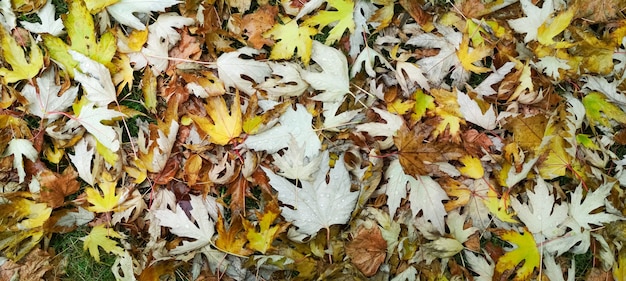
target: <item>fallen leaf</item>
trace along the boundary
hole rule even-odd
[[[387,252],[387,243],[384,239],[378,226],[375,225],[369,229],[362,227],[360,227],[353,240],[348,243],[346,247],[346,254],[350,257],[351,261],[366,277],[370,277],[376,274],[380,266],[385,260]]]

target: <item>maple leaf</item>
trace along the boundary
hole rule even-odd
[[[131,0],[121,0],[114,4],[106,7],[107,12],[120,23],[141,31],[147,27],[133,14],[150,13],[156,11],[162,12],[169,7],[179,3],[179,1],[175,0],[151,1],[139,1],[139,2]]]
[[[45,170],[37,176],[41,188],[40,192],[42,200],[46,201],[50,207],[55,208],[63,205],[66,196],[73,194],[79,190],[80,184],[76,179],[78,175],[76,171],[70,166],[64,170],[62,174],[55,173],[49,170]]]
[[[37,75],[43,66],[43,56],[41,51],[34,40],[30,39],[31,42],[30,53],[27,61],[25,57],[24,51],[20,45],[16,41],[4,28],[0,28],[0,46],[2,50],[3,59],[11,66],[11,70],[5,67],[0,67],[0,74],[3,78],[3,82],[5,85],[25,79],[30,79]]]
[[[493,280],[493,276],[495,265],[491,259],[489,255],[485,255],[485,258],[483,258],[478,254],[476,254],[466,249],[464,252],[466,260],[471,270],[479,275],[474,277],[474,280],[479,281],[489,281]]]
[[[231,106],[230,113],[222,96],[214,97],[207,99],[206,109],[208,114],[211,119],[194,115],[188,115],[197,124],[200,129],[210,136],[210,141],[215,144],[224,145],[228,144],[233,139],[239,136],[242,131],[242,118],[239,94],[237,92]]]
[[[312,52],[312,48],[313,40],[310,38],[315,35],[316,29],[312,27],[298,25],[296,20],[285,20],[285,23],[277,23],[268,31],[263,35],[266,37],[271,38],[273,37],[276,41],[272,47],[270,55],[270,59],[278,60],[283,59],[291,59],[295,51],[296,57],[300,57],[305,66],[309,64]]]
[[[38,90],[33,86],[27,83],[22,90],[22,95],[29,101],[28,108],[29,112],[43,119],[47,119],[48,124],[62,116],[63,115],[59,113],[64,111],[72,105],[78,93],[78,87],[73,86],[65,90],[61,96],[58,95],[62,87],[55,84],[55,80],[56,73],[53,69],[45,72],[39,77],[37,79]]]
[[[387,243],[383,238],[380,228],[376,225],[368,229],[365,227],[360,227],[354,238],[346,247],[346,253],[349,258],[350,256],[351,261],[365,276],[370,277],[376,274],[381,264],[385,261],[386,253]]]
[[[73,77],[74,71],[78,64],[68,51],[72,50],[80,53],[102,64],[106,65],[110,64],[116,50],[115,38],[112,32],[107,32],[101,35],[98,43],[93,19],[82,0],[71,0],[68,5],[69,13],[63,22],[66,28],[71,45],[67,45],[63,40],[50,34],[42,34],[43,40],[51,58],[63,65],[63,68]]]
[[[223,217],[220,213],[216,225],[217,237],[215,241],[215,246],[222,251],[228,253],[245,256],[250,255],[253,251],[244,247],[247,242],[247,233],[244,229],[242,219],[239,215],[234,215],[227,230]]]
[[[81,179],[82,179],[90,185],[93,186],[95,183],[95,177],[92,172],[92,158],[94,157],[95,149],[94,145],[87,140],[92,139],[92,138],[84,137],[74,145],[74,154],[68,154],[70,160],[75,167]]]
[[[264,5],[251,14],[244,15],[242,19],[243,23],[242,25],[248,38],[248,42],[256,49],[260,49],[265,45],[271,46],[274,41],[264,38],[264,33],[269,30],[274,26],[276,21],[275,19],[278,13],[278,7],[271,5]]]
[[[6,157],[13,154],[13,168],[17,169],[20,184],[25,180],[26,173],[24,169],[23,157],[25,157],[33,162],[37,160],[39,152],[33,147],[33,143],[26,139],[13,139],[9,142],[7,147],[1,157]]]
[[[273,155],[274,163],[280,170],[279,175],[291,179],[312,181],[315,173],[319,168],[322,159],[320,154],[314,156],[310,158],[304,156],[305,151],[305,147],[298,144],[295,138],[291,135],[291,140],[289,145],[282,155],[277,153]]]
[[[285,62],[281,63],[268,63],[272,70],[272,78],[269,78],[258,85],[258,89],[263,90],[267,93],[269,99],[275,100],[281,97],[298,96],[302,95],[309,86],[302,78],[300,75],[301,68],[298,64],[292,63]]]
[[[255,150],[264,150],[270,153],[275,153],[284,148],[289,147],[292,137],[295,138],[297,144],[305,149],[304,156],[310,159],[314,156],[318,154],[321,147],[321,143],[312,127],[312,121],[313,117],[302,104],[298,104],[295,111],[290,106],[278,119],[279,125],[276,125],[269,129],[258,134],[249,136],[240,147],[246,147]]]
[[[242,78],[243,75],[257,83],[263,82],[267,77],[271,75],[272,71],[268,64],[265,62],[257,61],[253,59],[243,59],[242,56],[252,56],[260,53],[258,51],[248,47],[244,47],[233,52],[223,53],[216,61],[219,77],[223,82],[225,87],[235,87],[250,95],[254,94],[255,90],[251,81],[247,79]]]
[[[534,268],[538,267],[541,259],[540,254],[532,234],[526,230],[525,228],[521,234],[515,230],[506,230],[501,232],[500,237],[504,240],[516,246],[512,250],[508,251],[497,261],[495,269],[498,274],[501,274],[509,270],[516,269],[513,280],[528,280],[530,276],[534,271]],[[522,261],[524,265],[519,265]]]
[[[591,225],[602,225],[602,224],[624,219],[624,217],[613,214],[607,212],[593,213],[592,212],[597,209],[604,206],[608,206],[611,204],[606,199],[614,185],[611,181],[603,184],[594,191],[587,193],[584,199],[582,195],[583,191],[582,184],[579,185],[571,196],[569,208],[569,216],[573,218],[581,227],[588,230],[593,228]]]
[[[563,233],[563,229],[558,228],[568,216],[568,208],[567,204],[555,204],[554,195],[549,193],[552,187],[541,178],[537,178],[537,182],[533,191],[526,191],[528,198],[527,204],[523,204],[514,197],[511,200],[511,205],[516,212],[517,217],[523,222],[529,231],[535,235],[540,234],[549,239],[559,236]]]
[[[392,67],[386,59],[379,53],[370,47],[368,46],[364,48],[354,61],[350,73],[350,77],[353,77],[362,70],[362,65],[365,65],[365,69],[368,76],[373,77],[377,74],[374,69],[375,62],[377,58],[384,65],[388,68],[392,70]]]
[[[298,231],[307,235],[315,235],[320,229],[324,228],[328,230],[331,225],[347,223],[358,199],[358,192],[351,192],[350,176],[345,167],[343,155],[339,156],[332,170],[329,165],[329,154],[325,150],[321,165],[314,181],[301,181],[301,188],[294,185],[286,179],[277,175],[266,167],[262,168],[270,180],[270,184],[278,193],[278,198],[282,203],[293,207],[293,209],[287,206],[281,207],[283,217],[298,227]],[[327,175],[331,180],[326,180]]]
[[[263,212],[255,212],[258,219],[258,225],[256,226],[247,220],[243,220],[244,226],[247,232],[246,236],[249,242],[247,246],[250,249],[258,251],[264,254],[270,249],[273,241],[280,233],[284,231],[287,225],[282,225],[279,223],[273,226],[272,225],[279,216],[280,212],[277,202],[274,199],[266,204]]]
[[[469,37],[464,36],[462,41],[456,53],[458,57],[461,64],[465,70],[474,73],[484,73],[490,71],[490,69],[485,67],[481,67],[474,65],[474,63],[483,59],[488,56],[492,54],[492,49],[488,46],[480,46],[476,48],[469,48]]]
[[[588,119],[594,124],[599,124],[606,127],[610,127],[610,119],[615,120],[621,123],[626,123],[626,113],[616,105],[612,103],[607,100],[606,96],[601,93],[597,92],[592,92],[583,97],[582,102],[585,108],[587,115]]]
[[[196,250],[204,247],[210,244],[215,233],[215,224],[209,217],[209,213],[216,217],[218,212],[217,206],[214,201],[205,200],[200,196],[190,195],[190,203],[192,208],[189,212],[189,217],[179,204],[176,205],[176,213],[169,210],[155,210],[155,215],[159,221],[158,225],[170,228],[170,232],[178,236],[195,239],[192,241],[183,241],[182,244],[170,251],[171,254],[176,255]]]
[[[343,36],[343,34],[346,29],[351,33],[354,29],[355,25],[353,19],[354,2],[351,0],[326,0],[326,2],[336,10],[332,11],[324,10],[325,11],[320,11],[315,15],[307,19],[303,23],[303,25],[310,26],[318,26],[318,31],[329,25],[335,23],[329,32],[325,42],[328,45],[332,45]]]
[[[101,248],[108,253],[113,253],[121,256],[125,252],[124,249],[118,246],[118,242],[110,238],[116,238],[121,239],[125,238],[122,235],[111,228],[107,228],[103,223],[92,228],[90,232],[87,236],[80,238],[83,242],[83,249],[86,250],[88,249],[91,256],[98,262],[100,262],[100,253],[99,248]]]
[[[68,121],[65,126],[67,130],[74,128],[79,124],[81,125],[90,133],[105,147],[115,153],[120,148],[120,142],[116,133],[113,127],[104,125],[100,122],[111,120],[114,118],[126,116],[125,114],[117,111],[95,106],[94,102],[89,102],[82,106],[79,113],[75,118]],[[74,104],[76,113],[77,104]],[[88,100],[85,98],[82,103]]]
[[[562,59],[552,56],[547,56],[541,58],[538,62],[534,64],[537,68],[546,74],[549,75],[554,79],[559,80],[561,75],[559,69],[566,70],[572,69],[569,65],[567,60]]]
[[[113,84],[109,70],[103,65],[89,58],[82,54],[72,50],[69,50],[69,52],[77,63],[80,70],[77,69],[74,73],[74,77],[76,81],[80,82],[86,93],[85,97],[99,107],[105,107],[110,103],[117,100],[117,98],[114,84]]]
[[[517,33],[527,33],[523,41],[527,43],[533,40],[537,40],[538,30],[550,16],[554,11],[554,7],[553,0],[545,0],[541,9],[533,5],[530,0],[520,0],[521,7],[526,17],[517,19],[509,20],[508,23]]]
[[[349,77],[349,71],[346,57],[342,52],[332,47],[327,46],[315,40],[313,44],[311,57],[322,70],[322,72],[305,70],[301,71],[301,77],[315,89],[323,92],[314,97],[315,100],[327,102],[341,101],[346,93],[350,92]]]
[[[93,205],[87,208],[87,209],[91,211],[100,213],[113,211],[121,202],[119,202],[122,198],[121,194],[116,194],[116,190],[117,182],[115,181],[103,180],[98,184],[98,188],[102,191],[102,194],[94,188],[88,188],[84,190],[87,195],[87,201]]]
[[[470,96],[460,91],[457,91],[457,95],[459,107],[459,110],[467,122],[473,123],[477,125],[482,127],[487,130],[491,130],[495,129],[497,125],[496,120],[496,113],[491,104],[484,114],[477,102],[469,97]]]
[[[436,24],[438,32],[443,36],[439,36],[432,33],[424,33],[414,36],[407,40],[406,44],[418,47],[439,49],[437,55],[420,59],[417,63],[429,79],[431,84],[437,86],[441,85],[444,79],[450,72],[453,67],[451,77],[455,85],[461,85],[470,77],[461,66],[458,56],[455,54],[463,39],[462,33],[454,31],[452,28]]]
[[[565,48],[573,46],[573,44],[565,42],[555,42],[553,38],[554,37],[564,31],[570,24],[573,18],[575,13],[575,9],[569,9],[569,10],[560,14],[553,18],[551,22],[548,24],[545,22],[538,28],[537,33],[537,39],[539,43],[546,45],[552,45],[556,48]]]
[[[451,91],[440,89],[433,89],[430,93],[435,98],[436,104],[435,113],[442,119],[433,131],[433,136],[436,137],[448,130],[449,134],[452,136],[454,141],[459,142],[460,126],[461,124],[465,124],[465,120],[461,119],[462,114],[460,105],[459,104],[459,94],[455,93],[458,91],[456,88]]]
[[[515,67],[515,62],[507,62],[492,73],[479,84],[474,90],[478,94],[484,96],[489,96],[493,95],[497,93],[491,86],[503,80],[508,73]]]
[[[31,32],[36,33],[46,33],[50,34],[54,36],[59,36],[64,33],[63,29],[64,27],[61,18],[55,19],[55,7],[51,1],[49,1],[40,9],[36,13],[41,21],[41,23],[33,23],[25,21],[20,21],[20,23],[23,27]]]
[[[434,172],[438,169],[434,164],[437,162],[445,162],[458,159],[463,154],[461,149],[451,143],[441,142],[425,142],[425,140],[432,130],[423,125],[418,124],[411,130],[405,127],[401,128],[397,133],[397,137],[394,137],[394,142],[399,151],[399,160],[406,174],[417,177],[421,175],[427,175]]]
[[[376,112],[386,123],[377,122],[373,122],[362,124],[356,126],[356,132],[366,132],[370,135],[374,137],[385,137],[385,139],[381,141],[377,141],[380,145],[382,149],[386,149],[390,148],[393,144],[393,137],[396,133],[402,126],[404,124],[404,120],[400,116],[396,115],[384,110],[375,107],[371,109]]]

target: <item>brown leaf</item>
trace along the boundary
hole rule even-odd
[[[399,3],[411,16],[418,23],[423,26],[430,22],[432,18],[432,16],[423,10],[421,5],[423,1],[407,0],[400,0]]]
[[[49,271],[54,268],[50,263],[50,255],[40,249],[36,249],[32,251],[18,264],[10,260],[4,263],[0,268],[0,280],[11,280],[34,281],[45,280],[44,275]],[[13,279],[16,277],[20,279]]]
[[[463,150],[453,143],[440,141],[438,142],[433,141],[429,142],[426,140],[433,128],[421,123],[410,130],[406,127],[402,127],[394,138],[394,142],[399,151],[399,159],[405,173],[412,176],[427,175],[438,171],[437,166],[432,164],[438,162],[444,162],[457,159],[463,155]]]
[[[50,207],[55,208],[63,205],[65,200],[65,196],[73,194],[79,190],[80,184],[77,180],[78,173],[70,166],[64,170],[62,174],[55,173],[49,170],[45,170],[38,175],[41,188],[41,199],[46,202],[47,202]]]
[[[380,265],[384,262],[386,255],[387,247],[387,243],[383,238],[379,226],[375,226],[370,229],[363,227],[359,229],[355,237],[346,247],[346,254],[350,257],[351,261],[365,276],[370,277],[376,274]]]
[[[229,206],[234,215],[244,214],[245,210],[245,200],[246,196],[253,196],[250,192],[248,187],[249,183],[245,177],[240,174],[235,181],[230,184],[227,191],[227,195],[231,195],[231,198]]]
[[[266,45],[272,45],[274,41],[263,37],[263,33],[267,31],[272,28],[275,23],[275,18],[278,12],[278,6],[265,5],[258,8],[254,13],[245,15],[243,18],[243,28],[245,31],[245,33],[248,37],[248,41],[255,49],[259,49]]]
[[[525,151],[534,151],[540,144],[543,138],[545,129],[548,121],[546,116],[542,114],[538,114],[531,117],[521,118],[522,117],[510,118],[508,120],[504,127],[513,132],[514,141]]]

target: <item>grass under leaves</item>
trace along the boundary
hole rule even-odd
[[[61,277],[60,280],[74,281],[91,280],[103,281],[116,280],[110,268],[115,260],[115,256],[102,251],[100,253],[100,263],[96,262],[90,255],[88,251],[83,250],[83,241],[79,239],[89,234],[89,228],[84,226],[71,232],[63,234],[54,234],[50,242],[51,246],[57,254],[62,256],[66,261],[65,276]]]

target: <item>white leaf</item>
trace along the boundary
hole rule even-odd
[[[82,137],[74,146],[74,155],[68,154],[71,161],[74,165],[79,175],[79,177],[92,186],[96,185],[95,184],[95,178],[92,172],[92,160],[94,156],[95,150],[95,145],[91,144],[91,148],[86,137]]]
[[[423,33],[410,38],[406,43],[407,44],[425,48],[435,48],[440,50],[437,55],[423,58],[417,62],[420,67],[431,81],[431,84],[437,86],[441,85],[445,77],[452,71],[451,77],[455,85],[462,85],[469,77],[469,73],[465,71],[461,65],[456,52],[462,40],[463,34],[449,27],[440,25],[436,25],[437,29],[441,36],[431,33]]]
[[[315,10],[325,2],[327,1],[325,0],[312,0],[305,3],[305,4],[301,9],[297,16],[296,16],[295,20],[297,20],[311,12]]]
[[[485,255],[489,261],[477,254],[472,253],[471,251],[465,250],[464,252],[466,259],[465,259],[468,264],[470,269],[475,273],[480,276],[474,276],[474,280],[479,281],[489,281],[493,280],[493,276],[495,268],[495,263],[490,259],[488,255]]]
[[[419,275],[416,268],[412,266],[408,266],[402,273],[396,275],[391,281],[411,281],[420,280],[416,277],[419,276]]]
[[[250,56],[258,54],[260,53],[256,50],[249,47],[244,47],[233,52],[223,53],[217,60],[218,77],[223,81],[226,88],[231,87],[237,88],[250,95],[254,94],[256,92],[251,81],[242,78],[242,75],[248,77],[258,83],[265,81],[265,79],[271,75],[272,71],[267,62],[241,58],[243,56]]]
[[[135,281],[136,279],[134,273],[133,262],[134,260],[127,251],[124,251],[122,255],[118,255],[116,259],[111,267],[111,270],[117,281]]]
[[[350,192],[351,185],[350,176],[344,165],[343,155],[336,161],[333,170],[329,166],[329,153],[325,150],[322,163],[314,181],[300,181],[302,188],[296,186],[286,179],[275,174],[271,170],[262,167],[270,180],[270,184],[278,193],[278,199],[284,204],[290,205],[293,209],[285,206],[281,207],[281,213],[286,219],[298,227],[298,231],[310,235],[315,235],[321,228],[328,228],[332,225],[347,223],[358,199],[358,192]],[[329,182],[325,181],[328,174]]]
[[[11,0],[0,0],[0,25],[7,30],[13,30],[16,26],[16,17],[13,11]]]
[[[82,86],[85,90],[87,99],[99,107],[107,106],[110,103],[117,100],[115,85],[113,84],[109,70],[103,65],[93,60],[78,52],[71,50],[68,51],[79,64],[80,71],[75,71],[75,80],[81,83]]]
[[[144,1],[128,0],[122,0],[112,5],[106,7],[108,13],[120,23],[138,30],[145,30],[145,24],[140,21],[134,14],[139,13],[164,12],[166,8],[167,8],[181,2],[177,0]]]
[[[78,212],[69,212],[62,216],[55,224],[55,226],[68,227],[81,226],[86,224],[92,221],[95,217],[95,213],[89,211],[79,206],[77,208]]]
[[[169,252],[173,255],[181,254],[199,249],[211,243],[211,240],[215,232],[215,227],[214,223],[209,216],[209,211],[217,212],[217,207],[213,201],[203,200],[201,196],[190,195],[190,203],[192,208],[189,212],[193,222],[179,204],[176,207],[176,213],[169,210],[155,210],[155,215],[159,221],[159,225],[170,228],[170,232],[180,237],[192,238],[194,241],[185,241],[179,246]]]
[[[175,13],[162,13],[158,16],[157,20],[148,27],[149,33],[148,44],[153,43],[157,41],[165,40],[170,46],[175,44],[181,39],[181,35],[175,28],[181,29],[185,26],[192,25],[195,21],[194,19],[181,16]]]
[[[608,213],[606,211],[600,212],[592,212],[596,209],[605,206],[606,198],[611,191],[614,184],[613,182],[609,182],[602,185],[594,191],[589,191],[583,201],[582,194],[582,184],[579,185],[571,196],[569,211],[570,216],[583,228],[588,230],[592,229],[592,225],[601,225],[610,222],[623,219],[623,217]]]
[[[295,63],[287,62],[270,62],[269,65],[272,70],[272,77],[261,83],[256,87],[263,90],[267,93],[269,99],[274,100],[283,97],[300,96],[310,86],[301,78],[300,73],[301,67]],[[279,78],[272,78],[274,77],[281,77]]]
[[[37,160],[38,156],[38,152],[35,149],[32,142],[26,139],[12,139],[8,144],[2,156],[2,157],[6,157],[13,154],[13,168],[17,169],[19,179],[19,183],[23,182],[26,175],[24,168],[23,157],[25,157],[33,162]]]
[[[405,94],[411,94],[415,89],[415,84],[416,84],[425,90],[430,92],[430,86],[427,78],[423,74],[422,70],[413,63],[397,61],[396,66],[396,79]]]
[[[394,218],[397,208],[400,206],[401,200],[405,198],[407,194],[407,186],[408,180],[405,175],[398,159],[394,159],[389,165],[385,173],[387,181],[385,192],[387,196],[387,204],[389,208],[390,217]]]
[[[346,58],[342,52],[333,47],[327,46],[317,41],[313,41],[312,48],[311,60],[315,61],[322,70],[321,72],[304,70],[301,73],[302,78],[311,85],[312,88],[323,92],[313,97],[314,100],[327,102],[343,100],[344,95],[349,92],[349,71]]]
[[[535,65],[539,70],[555,79],[559,79],[560,77],[559,69],[567,70],[571,68],[567,63],[569,61],[552,56],[547,56],[541,58],[539,62],[535,63]]]
[[[36,13],[40,19],[42,23],[32,23],[25,21],[20,21],[20,24],[26,29],[31,32],[36,33],[46,33],[50,34],[54,36],[58,36],[64,33],[63,31],[64,27],[61,17],[55,20],[55,7],[52,3],[52,1],[47,1],[47,3],[39,10]]]
[[[356,126],[356,132],[367,132],[370,136],[375,137],[387,137],[382,141],[378,141],[378,142],[382,149],[386,149],[390,148],[393,144],[393,137],[400,128],[404,123],[402,117],[391,113],[385,110],[373,107],[372,109],[384,120],[386,121],[386,123],[374,122],[367,123]]]
[[[489,96],[493,95],[497,93],[491,86],[503,80],[508,73],[515,67],[515,62],[507,62],[494,72],[492,73],[475,88],[474,87],[474,91],[478,94],[484,96]]]
[[[526,193],[528,200],[526,204],[520,202],[514,197],[511,198],[511,205],[516,212],[518,217],[526,226],[531,233],[535,234],[541,234],[549,239],[562,235],[564,230],[559,227],[565,220],[568,216],[568,208],[567,204],[555,204],[554,195],[550,193],[553,187],[547,183],[542,178],[538,177],[537,182],[534,188],[534,192],[529,190]]]
[[[250,135],[240,147],[244,147],[255,150],[264,150],[271,154],[277,152],[281,149],[288,147],[292,137],[296,140],[297,144],[305,148],[304,156],[310,158],[318,154],[321,147],[321,142],[312,127],[312,116],[303,105],[297,104],[295,112],[292,108],[288,108],[282,116],[278,119],[280,123],[269,129],[261,133],[254,135]]]
[[[376,73],[374,69],[375,62],[377,57],[380,62],[384,64],[387,68],[392,69],[392,67],[386,59],[379,53],[367,45],[361,52],[352,64],[352,68],[350,73],[350,77],[354,77],[358,73],[361,71],[363,63],[365,66],[365,70],[369,77],[375,77]]]
[[[610,100],[614,102],[624,110],[626,107],[626,96],[622,92],[617,90],[618,85],[622,83],[623,79],[616,79],[609,83],[605,77],[599,76],[585,75],[582,80],[587,82],[583,85],[583,89],[587,90],[597,91],[602,93],[606,95]]]
[[[428,176],[420,176],[416,178],[408,175],[405,175],[408,180],[410,189],[409,199],[413,216],[417,216],[420,211],[422,211],[423,217],[431,222],[440,233],[445,233],[445,217],[447,213],[445,209],[442,201],[450,199],[449,198],[446,193],[437,182]]]
[[[330,131],[339,131],[339,127],[347,125],[353,118],[359,114],[360,110],[349,110],[341,113],[337,115],[337,111],[342,104],[342,102],[324,102],[322,115],[324,116],[324,121],[323,125],[325,130]]]
[[[461,91],[457,90],[457,99],[459,106],[460,111],[465,119],[467,121],[477,125],[487,130],[491,130],[495,129],[497,125],[496,122],[497,120],[495,111],[492,105],[489,108],[484,114],[477,103],[466,94]]]
[[[479,230],[475,227],[471,227],[465,228],[466,214],[460,214],[459,209],[456,209],[449,212],[446,218],[446,223],[450,232],[451,236],[459,242],[464,244],[468,240],[471,235]]]
[[[120,148],[120,142],[118,136],[113,127],[102,124],[101,121],[108,121],[114,118],[126,116],[123,113],[105,108],[99,107],[95,107],[95,104],[91,102],[83,106],[78,116],[74,119],[69,120],[66,124],[65,128],[72,128],[76,127],[77,123],[81,125],[99,141],[103,145],[112,151],[115,152]]]
[[[62,116],[59,112],[62,112],[72,105],[78,93],[78,88],[74,86],[69,88],[60,96],[57,95],[61,91],[61,86],[56,85],[54,80],[56,75],[54,70],[48,70],[41,75],[37,80],[39,91],[30,84],[26,84],[22,90],[22,95],[29,101],[28,108],[31,114],[33,114],[43,119],[47,119],[48,124]]]
[[[158,137],[156,140],[158,146],[153,149],[153,157],[152,164],[154,171],[162,171],[166,163],[170,156],[170,154],[177,137],[179,125],[176,121],[171,121],[169,130],[167,134],[159,129],[158,132]]]
[[[318,172],[322,159],[321,154],[311,157],[304,156],[305,148],[297,143],[296,139],[292,135],[288,148],[284,151],[282,156],[277,153],[273,154],[274,164],[282,171],[277,174],[287,178],[309,181],[314,180],[313,175],[317,170]]]
[[[377,10],[376,6],[369,1],[363,0],[359,0],[355,2],[353,14],[353,18],[355,25],[354,31],[350,35],[349,39],[350,43],[350,47],[349,56],[355,58],[361,49],[362,46],[365,45],[365,34],[370,34],[367,21],[374,14],[374,10]]]
[[[535,7],[530,0],[520,0],[521,6],[524,13],[526,17],[517,19],[509,20],[508,22],[511,27],[518,33],[526,33],[524,40],[525,44],[526,43],[532,40],[537,40],[538,29],[550,16],[554,11],[553,0],[548,0],[544,1],[542,8]]]
[[[168,68],[169,63],[168,56],[169,58],[168,50],[180,40],[180,34],[173,28],[181,28],[194,23],[193,19],[180,16],[174,13],[164,13],[159,15],[156,21],[148,27],[149,32],[146,46],[142,48],[141,52],[133,52],[118,39],[118,48],[132,53],[128,54],[130,61],[134,64],[133,69],[138,70],[144,68],[148,63],[152,66],[152,70],[155,75],[159,75]]]

